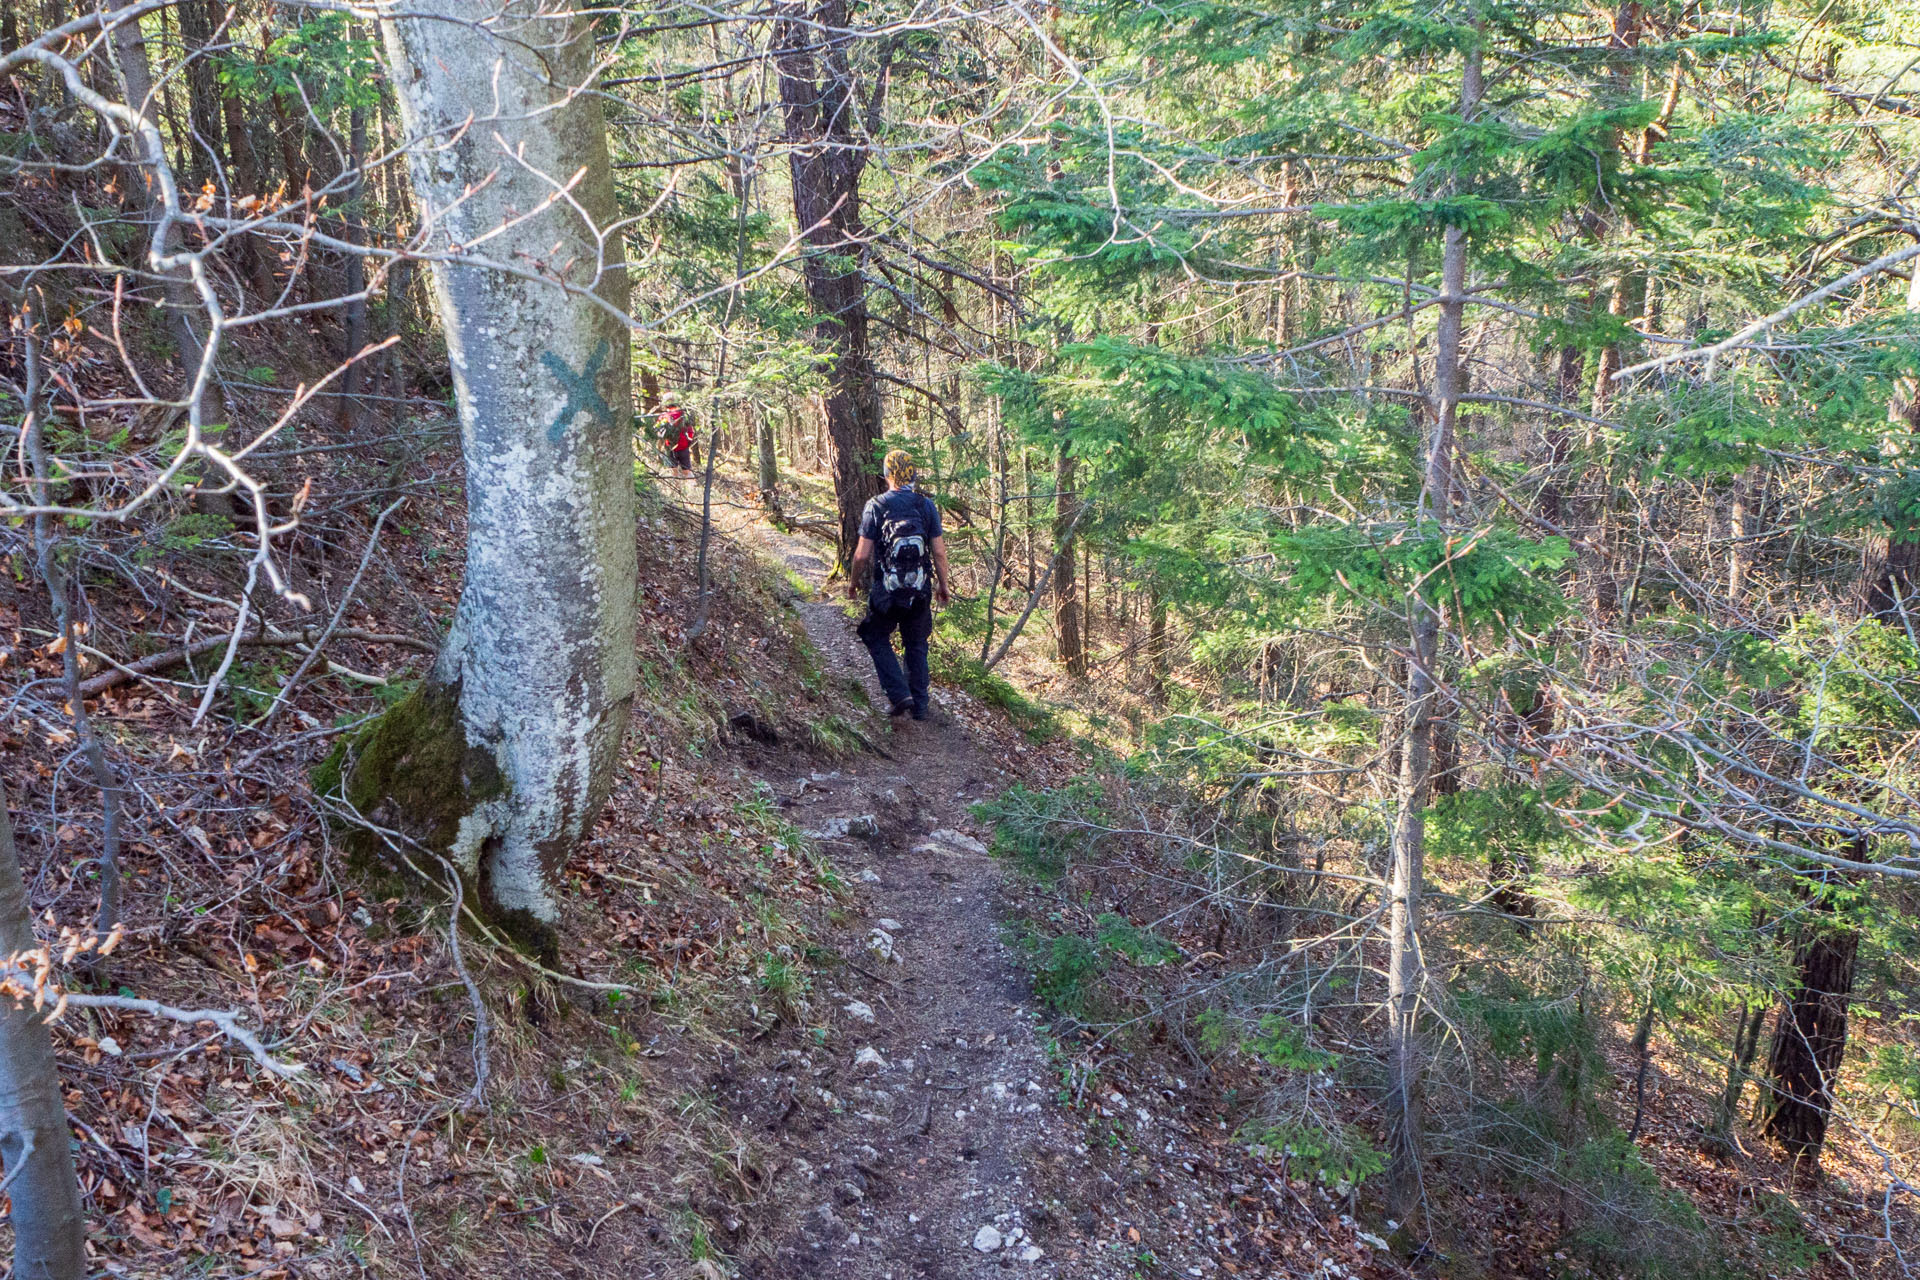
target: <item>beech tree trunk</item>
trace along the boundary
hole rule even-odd
[[[802,273],[816,324],[816,345],[831,357],[825,408],[838,511],[837,552],[841,568],[851,565],[865,503],[885,489],[875,452],[882,435],[881,406],[870,349],[868,308],[863,268],[866,251],[861,216],[860,179],[869,158],[867,136],[877,124],[888,80],[885,56],[862,120],[849,59],[850,0],[790,1],[777,5],[773,38],[786,131],[796,225],[806,245]]]
[[[1058,548],[1053,583],[1059,658],[1071,676],[1079,678],[1087,674],[1086,651],[1082,625],[1080,596],[1076,592],[1074,532],[1078,502],[1075,492],[1076,460],[1063,442],[1056,459],[1054,532]]]
[[[27,1005],[0,995],[0,1156],[4,1162],[14,1238],[12,1276],[24,1280],[77,1280],[85,1274],[84,1226],[63,1096],[50,1037],[43,1016]],[[29,899],[17,858],[4,784],[0,781],[0,954],[11,955],[37,948]]]
[[[461,428],[467,499],[467,575],[452,627],[427,686],[387,715],[360,749],[347,794],[400,815],[472,880],[490,914],[543,955],[557,951],[558,873],[570,849],[589,830],[609,791],[635,690],[635,527],[631,473],[628,290],[617,236],[597,274],[594,227],[612,225],[615,207],[601,107],[593,93],[593,28],[576,7],[540,0],[428,0],[382,22],[382,37],[411,150],[413,185],[440,250],[476,243],[489,258],[556,274],[600,299],[478,265],[433,263],[434,300],[447,336]],[[582,212],[550,197],[578,175],[570,196]]]

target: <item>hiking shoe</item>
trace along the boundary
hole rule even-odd
[[[906,714],[912,709],[910,703],[905,702],[891,704],[887,713],[890,718],[897,718]],[[916,718],[923,718],[923,716],[916,715]]]
[[[911,718],[915,721],[924,722],[930,720],[930,709],[923,707],[916,707],[912,709]]]

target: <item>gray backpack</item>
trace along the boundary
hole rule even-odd
[[[931,500],[916,494],[920,501],[895,508],[890,505],[881,524],[879,561],[876,567],[875,597],[891,609],[910,609],[930,600],[932,592],[931,523],[926,517],[925,508]]]

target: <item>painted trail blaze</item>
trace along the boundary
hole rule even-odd
[[[611,421],[614,414],[597,389],[597,379],[609,351],[609,344],[603,337],[580,372],[574,372],[564,359],[550,350],[542,353],[540,361],[568,395],[567,401],[549,428],[548,435],[551,443],[558,443],[576,414],[585,411]]]

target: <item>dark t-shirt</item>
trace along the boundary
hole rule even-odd
[[[865,507],[859,527],[859,536],[872,540],[876,549],[876,565],[886,558],[887,549],[882,543],[882,528],[889,514],[897,516],[907,514],[914,504],[919,504],[921,518],[925,526],[930,555],[932,539],[944,536],[939,509],[931,498],[910,489],[895,489],[873,499]],[[877,587],[880,575],[876,572],[873,576],[870,592]]]

